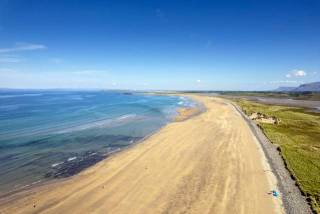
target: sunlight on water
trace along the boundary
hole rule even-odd
[[[109,153],[120,149],[140,140],[147,135],[155,131],[172,119],[176,113],[177,107],[192,106],[193,102],[183,97],[167,96],[153,96],[141,94],[131,94],[101,91],[89,92],[61,91],[0,91],[0,168],[1,172],[0,179],[0,191],[4,192],[49,179],[70,176],[103,159]]]

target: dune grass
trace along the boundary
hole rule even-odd
[[[277,98],[288,98],[296,100],[305,100],[320,101],[320,93],[318,92],[262,92],[264,91],[257,92],[251,91],[253,92],[233,91],[226,91],[224,92],[218,92],[222,95],[239,96],[246,96],[250,97],[250,96],[254,97],[256,96],[260,97]]]
[[[260,112],[268,115],[269,116],[275,116],[281,120],[280,124],[277,125],[260,123],[261,128],[272,143],[279,145],[282,157],[285,161],[288,168],[296,180],[300,188],[307,197],[313,209],[320,213],[320,114],[309,112],[305,109],[290,107],[271,105],[261,104],[241,99],[237,99],[236,102],[248,116],[249,115],[254,112]]]

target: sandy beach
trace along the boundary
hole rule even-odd
[[[144,141],[128,149],[113,155],[77,175],[63,181],[45,185],[0,200],[0,213],[269,213],[284,213],[281,197],[275,197],[270,194],[270,190],[277,190],[277,182],[264,155],[260,145],[246,122],[233,106],[223,99],[219,98],[200,96],[191,96],[205,106],[206,111],[189,119],[172,122]]]

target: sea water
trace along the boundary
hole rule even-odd
[[[160,96],[137,93],[102,91],[76,91],[12,90],[0,90],[0,194],[52,179],[66,177],[77,173],[87,167],[101,160],[111,153],[133,144],[162,127],[175,117],[177,108],[195,105],[194,101],[178,96]]]

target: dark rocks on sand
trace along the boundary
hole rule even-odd
[[[71,176],[76,174],[80,172],[80,171],[93,165],[105,158],[106,158],[106,155],[96,153],[92,152],[85,152],[85,153],[73,158],[69,158],[69,161],[66,161],[58,166],[53,168],[47,173],[46,173],[44,177],[47,178],[63,178]]]

